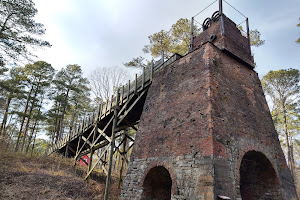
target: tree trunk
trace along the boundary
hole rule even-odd
[[[15,13],[11,12],[13,13],[8,14],[8,15],[5,20],[0,31],[0,34],[2,37],[3,31],[5,31],[6,27],[6,25],[9,20]]]
[[[58,109],[55,111],[55,115],[56,114],[54,125],[52,136],[52,147],[53,147],[57,140],[57,136],[58,132],[57,129],[58,131],[58,122],[59,106],[57,105],[57,101],[56,100],[55,105]]]
[[[32,156],[34,151],[35,146],[36,138],[37,133],[35,131],[35,134],[32,147],[31,154]]]
[[[59,130],[61,129],[59,129],[61,122],[60,124],[61,119],[58,119],[57,124],[56,130],[55,143],[56,144],[60,138],[59,135]]]
[[[37,86],[37,88],[35,90],[34,96],[32,101],[31,106],[28,117],[25,128],[23,139],[21,148],[21,152],[22,152],[25,144],[25,141],[26,139],[29,126],[32,115],[32,112],[35,106],[35,103],[39,88],[39,86]]]
[[[32,105],[30,109],[28,117],[25,128],[21,147],[21,152],[23,152],[23,150],[25,143],[26,139],[29,126],[31,118],[32,112],[34,106]]]
[[[30,92],[29,91],[25,107],[24,114],[23,118],[22,119],[20,128],[16,144],[15,148],[15,152],[18,151],[19,147],[19,143],[22,132],[22,131],[24,124],[26,116],[27,111],[29,106],[29,103],[32,91],[33,91],[33,87],[32,85]]]
[[[60,139],[62,138],[63,130],[64,120],[64,116],[66,111],[67,103],[69,92],[70,90],[68,89],[66,94],[65,103],[64,107],[63,108],[62,116],[60,121],[59,138]]]
[[[283,104],[284,126],[284,130],[286,143],[286,147],[288,160],[288,165],[290,170],[293,176],[293,174],[294,170],[292,162],[293,158],[292,160],[293,157],[291,149],[290,138],[287,125],[287,119],[285,106]]]
[[[57,123],[58,125],[58,120],[56,117],[54,124],[54,126],[52,136],[52,146],[55,144],[57,140],[56,141],[57,135],[57,125],[58,127]]]
[[[294,156],[294,152],[293,148],[294,144],[291,137],[290,138],[290,150],[291,156],[290,154],[291,162],[291,168],[292,166],[291,170],[293,171],[292,174],[294,174],[295,166]]]
[[[5,109],[5,111],[3,119],[0,130],[0,135],[3,135],[1,134],[5,135],[5,132],[7,120],[9,108],[11,101],[12,99],[10,94],[9,97],[8,97]]]
[[[69,134],[71,134],[72,130],[73,129],[76,116],[77,112],[77,104],[75,107],[74,114],[73,112],[71,123],[70,122]]]
[[[33,128],[29,137],[28,142],[25,153],[27,154],[29,149],[30,144],[35,131],[38,121],[36,118],[35,121]],[[40,112],[40,109],[39,110]]]
[[[38,120],[36,117],[35,121],[34,126],[30,135],[28,141],[27,147],[25,152],[27,155],[29,147],[34,133],[38,122]],[[40,102],[40,106],[37,113],[38,115],[42,112],[40,112],[42,105],[44,97],[42,95]]]

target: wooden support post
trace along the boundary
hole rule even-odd
[[[83,121],[79,124],[79,133],[81,133],[82,129]]]
[[[92,165],[93,155],[95,151],[92,149],[90,153],[89,163],[88,164],[88,169],[87,173],[89,173],[91,171],[92,167]],[[88,180],[88,176],[89,177],[88,175],[86,180]]]
[[[106,100],[105,105],[104,116],[106,116],[107,108],[108,102]]]
[[[150,81],[152,82],[154,70],[154,63],[153,58],[151,62],[151,67],[150,71],[151,75],[150,73],[151,77],[150,75]]]
[[[123,103],[124,95],[124,85],[122,85],[122,88],[121,97],[120,100],[121,98],[121,103]]]
[[[100,121],[101,119],[102,112],[103,104],[100,104],[99,114],[98,117],[97,121]]]
[[[88,127],[90,118],[90,115],[87,116],[86,125],[86,129]]]
[[[130,81],[129,79],[128,85],[127,98],[127,100],[129,100],[130,92]]]
[[[122,187],[121,186],[122,180],[123,182],[123,171],[124,163],[124,159],[122,156],[121,161],[121,166],[119,179],[118,188]],[[128,131],[128,129],[127,129],[125,130],[124,131],[124,136],[123,140],[124,138],[123,146],[123,150],[122,152],[124,156],[127,154],[126,149],[127,138],[126,135]]]
[[[114,96],[112,94],[111,99],[109,112],[110,114],[113,104],[113,98]]]
[[[145,67],[143,67],[142,76],[142,90],[144,88],[145,80]]]
[[[77,160],[76,155],[80,154],[78,153],[81,139],[82,136],[80,134],[79,137],[76,151],[74,162],[74,168],[76,165]]]
[[[98,131],[98,127],[97,122],[95,122],[94,127],[94,135],[93,133],[92,145],[94,142]]]
[[[100,109],[101,103],[99,106],[98,104],[97,110],[95,114],[95,116],[94,121],[98,121],[99,113],[100,113]]]
[[[102,130],[98,128],[99,129],[97,129],[100,134],[98,135],[91,147],[93,148],[93,146],[95,146],[98,141],[99,141],[100,137],[105,135],[105,132],[108,127],[112,122],[114,118],[114,117],[113,115],[107,124],[106,122],[106,125]]]
[[[68,141],[66,145],[65,158],[69,157],[68,156],[68,151],[69,147],[69,143]]]
[[[74,128],[74,130],[73,128],[69,139],[70,140],[76,135],[77,131],[77,126],[75,123]]]
[[[136,95],[137,91],[137,73],[135,76],[135,82],[134,87],[135,85],[134,91]]]
[[[117,124],[118,119],[119,101],[119,88],[117,92],[116,103],[114,109],[114,117],[112,127],[111,146],[110,150],[109,161],[108,172],[106,182],[105,193],[104,200],[108,200],[109,191],[111,178],[112,163],[114,150],[115,146],[115,132]]]
[[[86,128],[87,120],[88,120],[87,116],[85,116],[84,125],[84,131]]]

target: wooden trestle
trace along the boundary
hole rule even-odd
[[[79,127],[74,129],[72,133],[68,135],[46,151],[46,155],[50,155],[54,152],[62,154],[68,157],[73,157],[75,163],[82,158],[82,156],[89,154],[90,156],[90,161],[88,165],[88,171],[85,177],[86,180],[97,165],[108,175],[110,176],[111,166],[114,159],[112,156],[117,152],[122,158],[120,176],[121,178],[124,162],[128,163],[128,153],[134,144],[134,138],[128,135],[127,128],[131,127],[136,130],[143,110],[143,106],[147,95],[148,89],[152,82],[153,74],[158,70],[172,63],[182,57],[180,54],[175,54],[165,62],[163,62],[163,58],[154,64],[153,61],[151,67],[143,68],[143,73],[132,82],[129,81],[128,83],[117,90],[116,95],[111,98],[111,100],[99,106],[96,112],[83,121]],[[96,150],[99,150],[98,155],[94,154]],[[114,142],[119,137],[118,143]],[[109,152],[111,156],[107,156]]]

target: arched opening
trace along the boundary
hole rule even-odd
[[[151,169],[146,176],[144,180],[143,187],[143,192],[142,199],[145,200],[169,200],[171,199],[171,195],[172,181],[169,173],[167,169],[161,166],[159,166]]]
[[[241,163],[240,170],[240,188],[241,196],[243,200],[274,200],[281,199],[280,192],[280,186],[278,178],[274,169],[271,163],[265,155],[259,152],[253,151],[248,151],[244,156]]]

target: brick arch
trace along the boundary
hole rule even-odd
[[[238,171],[239,177],[240,194],[243,200],[249,200],[270,199],[281,199],[280,187],[280,183],[277,172],[274,167],[269,158],[265,154],[260,151],[253,150],[249,150],[243,154],[239,163],[239,167]]]
[[[172,168],[173,167],[169,164],[166,164],[162,162],[158,161],[154,161],[149,164],[144,172],[142,179],[141,177],[140,185],[143,189],[145,181],[145,180],[150,171],[156,167],[161,167],[165,168],[168,172],[170,176],[172,182],[171,191],[171,195],[176,195],[178,194],[178,190],[176,178],[176,175]]]
[[[239,183],[240,178],[239,171],[242,160],[245,154],[250,151],[255,151],[259,152],[263,154],[269,159],[271,163],[274,163],[274,161],[269,153],[265,151],[266,149],[262,147],[260,143],[253,142],[255,143],[246,143],[244,144],[242,149],[239,150],[239,152],[236,156],[235,165],[235,173],[236,181]],[[273,167],[275,170],[277,172],[277,166],[273,166]],[[275,174],[279,175],[277,173]]]

